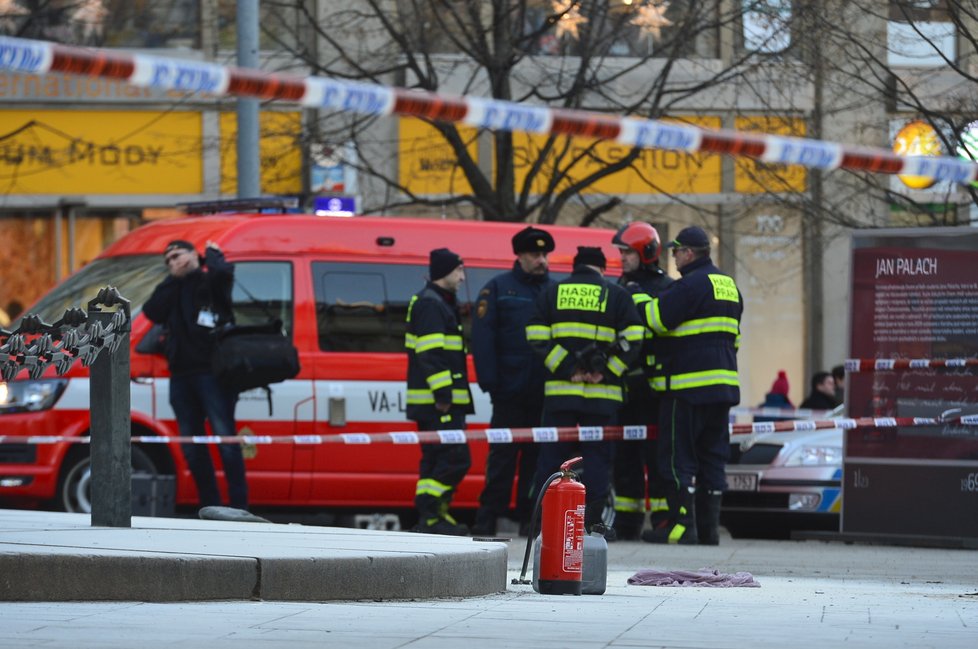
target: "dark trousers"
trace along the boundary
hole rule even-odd
[[[691,404],[679,398],[665,397],[661,403],[658,443],[659,467],[665,482],[670,490],[681,491],[691,487],[695,477],[698,488],[714,491],[726,490],[725,468],[729,455],[729,404]]]
[[[534,500],[540,492],[548,477],[559,470],[562,463],[578,454],[583,457],[583,471],[582,482],[585,486],[587,503],[602,503],[606,501],[610,488],[610,474],[613,457],[613,444],[607,440],[599,442],[567,442],[541,443],[534,483]],[[549,412],[544,411],[542,425],[550,427],[589,426],[609,426],[615,424],[615,415],[597,415],[572,411]]]
[[[421,458],[419,466],[419,476],[415,499],[415,503],[422,517],[435,517],[447,509],[455,490],[464,477],[471,465],[471,458],[468,444],[437,444],[427,443],[421,445]],[[442,420],[426,420],[417,422],[419,430],[440,430],[465,429],[465,415],[451,413]]]
[[[644,515],[645,498],[659,499],[665,497],[664,487],[661,483],[657,450],[657,432],[647,430],[647,440],[620,441],[616,443],[614,458],[615,510],[622,513],[632,513]],[[658,398],[656,395],[654,402],[630,403],[622,409],[621,420],[622,425],[635,425],[658,426]]]
[[[539,451],[537,443],[490,444],[487,458],[485,486],[480,496],[480,505],[497,517],[508,513],[512,496],[513,480],[517,476],[515,517],[523,523],[529,520],[533,505],[531,494]],[[518,397],[509,399],[494,399],[492,417],[490,423],[490,428],[524,428],[540,426],[542,413],[542,400],[533,400]]]
[[[191,375],[171,377],[169,392],[170,404],[174,411],[181,436],[205,436],[205,419],[210,422],[212,433],[218,436],[236,436],[234,413],[237,395],[222,388],[212,373],[200,373]],[[180,445],[197,487],[200,507],[222,504],[209,447],[205,445],[188,443]],[[248,492],[242,448],[237,444],[218,444],[231,507],[248,509]]]

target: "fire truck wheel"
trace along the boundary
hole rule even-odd
[[[67,455],[62,467],[55,503],[59,510],[78,513],[91,513],[91,473],[89,449],[85,446],[77,446]],[[137,446],[131,446],[131,461],[133,473],[145,473],[156,474],[158,469],[148,454]]]

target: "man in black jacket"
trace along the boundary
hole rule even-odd
[[[512,248],[517,257],[512,269],[491,278],[479,293],[472,326],[472,354],[480,387],[491,396],[493,409],[490,428],[521,428],[540,426],[543,401],[544,367],[526,341],[525,327],[533,311],[535,299],[554,281],[549,277],[547,255],[554,250],[555,242],[549,233],[539,228],[527,227],[513,235]],[[530,497],[538,450],[536,443],[490,444],[486,466],[486,479],[472,533],[479,536],[495,536],[498,517],[506,514],[509,509],[514,478],[518,472],[515,515],[522,528],[528,525],[533,506]]]
[[[642,538],[650,543],[719,544],[719,518],[722,493],[726,487],[725,468],[729,453],[729,409],[740,401],[736,356],[739,345],[743,300],[733,278],[721,272],[710,259],[711,241],[703,229],[692,226],[683,229],[669,245],[682,277],[647,304],[645,311],[646,322],[661,346],[663,370],[652,381],[663,393],[660,408],[658,450],[659,468],[666,482],[670,516],[664,525],[645,531]]]
[[[176,239],[166,246],[163,258],[170,275],[159,284],[143,307],[143,312],[152,322],[164,324],[167,330],[166,351],[170,371],[169,398],[182,436],[205,436],[205,418],[216,436],[236,436],[234,413],[237,395],[220,385],[211,368],[216,328],[233,322],[231,295],[234,267],[224,259],[224,255],[212,241],[207,243],[204,258],[199,257],[191,242]],[[208,446],[189,443],[181,446],[197,487],[200,507],[222,504]],[[231,507],[245,510],[248,506],[248,490],[241,447],[236,444],[219,444]]]
[[[594,426],[614,426],[623,401],[622,376],[639,353],[644,331],[630,295],[624,289],[604,280],[606,260],[601,248],[579,246],[571,276],[547,288],[536,301],[534,313],[526,328],[527,340],[543,361],[547,374],[542,425],[550,427]],[[601,521],[609,490],[613,449],[610,441],[589,441],[581,444],[586,494],[585,524],[589,529]],[[539,493],[547,479],[574,451],[575,445],[569,441],[541,444],[535,478],[535,493]]]
[[[474,412],[467,373],[466,352],[456,294],[465,277],[462,259],[446,247],[430,251],[429,280],[423,290],[413,296],[408,308],[405,345],[408,355],[406,417],[417,422],[420,431],[465,429],[465,416]],[[414,502],[420,517],[415,531],[438,534],[465,535],[469,531],[448,513],[453,493],[472,464],[468,444],[425,443],[423,447]]]

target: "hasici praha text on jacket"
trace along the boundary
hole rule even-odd
[[[625,289],[607,282],[599,271],[579,264],[569,277],[548,288],[537,301],[535,311],[526,328],[527,341],[543,359],[548,375],[545,385],[545,408],[547,412],[574,411],[614,415],[623,403],[623,376],[639,356],[643,340],[643,328],[631,296]],[[593,383],[570,380],[583,369],[582,363],[588,364],[587,358],[601,366],[590,368],[599,371],[603,378],[600,382]]]

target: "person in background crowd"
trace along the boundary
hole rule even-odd
[[[725,465],[729,455],[729,409],[741,401],[736,356],[739,343],[743,300],[734,280],[716,267],[710,257],[710,240],[703,228],[685,227],[669,245],[682,277],[646,305],[646,321],[654,335],[663,337],[663,373],[655,378],[664,391],[660,407],[659,432],[659,466],[668,486],[669,517],[665,524],[645,531],[641,537],[649,543],[719,544],[719,517],[722,494],[726,487]]]
[[[517,256],[512,269],[494,277],[480,290],[472,326],[472,353],[479,385],[491,398],[493,407],[490,428],[526,428],[540,425],[543,405],[544,368],[526,340],[525,329],[539,295],[553,283],[549,275],[548,254],[556,248],[553,237],[543,229],[527,227],[512,237],[512,252]],[[537,444],[529,443],[490,444],[486,467],[486,479],[472,532],[480,537],[496,535],[497,518],[508,513],[512,496],[513,482],[518,470],[515,515],[522,530],[528,526],[533,505],[530,495],[538,452]]]
[[[845,400],[845,383],[846,375],[844,365],[838,365],[833,367],[831,371],[835,384],[834,394],[837,404],[842,404]]]
[[[191,242],[175,240],[166,245],[163,259],[170,274],[156,288],[143,307],[143,312],[149,320],[166,326],[166,354],[170,371],[169,400],[175,414],[181,436],[205,436],[205,420],[210,423],[213,435],[234,437],[236,433],[234,414],[238,394],[223,387],[212,372],[211,361],[215,346],[215,329],[233,322],[231,293],[233,282],[234,266],[226,261],[222,252],[212,241],[207,243],[204,256],[200,258]],[[181,446],[196,485],[200,507],[222,504],[209,446],[189,443]],[[236,444],[218,444],[231,506],[245,511],[248,506],[248,492],[242,448]]]
[[[631,297],[622,287],[604,281],[606,259],[601,248],[580,246],[573,262],[573,272],[569,277],[548,287],[536,302],[534,312],[526,328],[526,338],[542,360],[547,372],[542,425],[550,427],[597,426],[615,425],[623,400],[622,377],[639,353],[644,332]],[[610,488],[610,476],[613,448],[610,441],[581,443],[580,452],[583,457],[583,481],[586,491],[585,526],[590,530],[601,521]],[[548,477],[559,469],[560,464],[571,457],[575,446],[571,441],[541,444],[533,492],[539,494]]]
[[[780,370],[768,393],[765,396],[765,400],[757,407],[785,410],[793,410],[794,406],[789,397],[789,383],[787,375],[784,370]],[[758,422],[782,421],[791,418],[786,412],[785,416],[762,414],[754,416],[753,421]]]
[[[467,371],[466,353],[456,293],[466,277],[460,256],[445,247],[431,250],[429,258],[429,280],[421,291],[412,297],[408,308],[405,344],[408,356],[406,417],[416,422],[420,431],[464,429],[466,416],[474,412]],[[452,496],[472,464],[468,444],[448,444],[426,443],[422,445],[415,501],[419,519],[415,532],[465,536],[468,532],[466,526],[457,522],[449,513]]]
[[[838,404],[835,397],[835,381],[830,372],[820,371],[813,374],[810,384],[811,386],[811,391],[807,398],[803,401],[800,407],[805,409],[818,410],[830,410],[836,407]]]
[[[639,540],[645,522],[646,499],[648,495],[653,527],[668,513],[664,487],[657,469],[657,438],[659,397],[653,386],[654,378],[661,369],[661,360],[657,358],[657,341],[647,329],[640,356],[626,376],[625,404],[619,414],[622,425],[645,425],[647,432],[646,440],[617,442],[614,463],[615,516],[614,527],[618,540]],[[611,241],[620,250],[623,273],[618,283],[631,293],[636,306],[642,309],[646,303],[661,293],[673,281],[658,265],[661,246],[659,234],[649,223],[633,222],[620,227]]]

